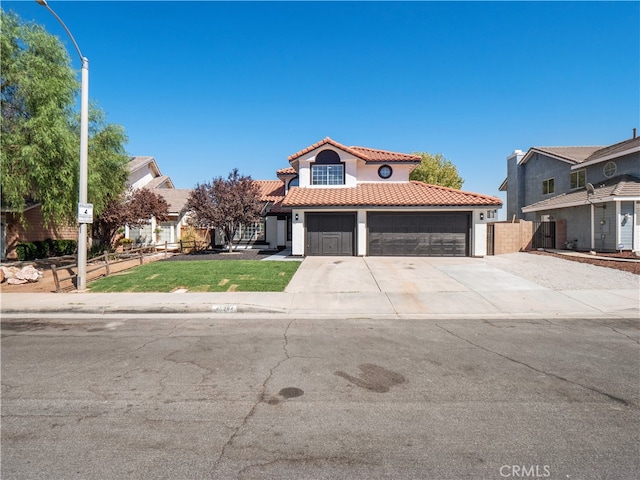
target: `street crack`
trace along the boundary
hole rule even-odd
[[[255,413],[259,405],[263,402],[266,397],[266,392],[267,386],[273,376],[275,371],[285,362],[291,358],[288,351],[288,332],[295,319],[292,319],[287,325],[283,334],[283,342],[282,349],[284,353],[284,358],[280,359],[274,366],[270,368],[267,376],[263,382],[259,393],[256,400],[247,414],[242,421],[233,431],[227,441],[223,446],[217,459],[214,464],[214,470],[218,468],[224,457],[228,448],[232,445],[235,439],[253,416]]]
[[[475,343],[463,337],[436,323],[437,327],[445,331],[454,337],[476,347],[512,362],[523,366],[541,374],[555,378],[562,381],[591,391],[604,396],[615,402],[619,403],[625,406],[632,406],[633,404],[626,400],[608,393],[596,388],[573,381],[559,375],[541,370],[533,366],[519,360],[510,357],[506,355],[490,349],[481,345]]]

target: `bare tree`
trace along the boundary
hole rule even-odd
[[[260,220],[263,207],[263,203],[260,199],[260,193],[259,189],[250,176],[240,175],[238,169],[234,169],[229,174],[227,178],[217,177],[210,183],[197,184],[187,200],[186,208],[191,214],[191,224],[197,227],[209,229],[214,228],[222,230],[230,253],[233,249],[233,238],[240,227]]]

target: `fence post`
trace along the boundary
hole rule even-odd
[[[167,258],[168,254],[167,256],[168,248],[168,243],[166,240],[165,243],[164,257]]]
[[[182,240],[179,240],[180,248],[180,252],[182,255],[183,251],[183,245]]]
[[[109,276],[110,274],[109,258],[108,251],[105,250],[104,254],[106,270],[106,276]]]
[[[141,266],[143,263],[143,248],[140,248],[139,253],[139,260]]]
[[[55,265],[51,265],[51,268],[55,284],[56,290],[56,292],[59,292],[60,288],[59,280],[57,270]]]

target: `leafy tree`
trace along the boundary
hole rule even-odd
[[[263,203],[260,199],[259,189],[250,176],[239,175],[238,169],[233,169],[226,179],[220,177],[213,179],[212,183],[197,184],[187,200],[186,208],[191,214],[191,224],[197,227],[209,229],[214,228],[221,229],[230,252],[233,250],[233,239],[240,226],[249,224],[260,220],[263,207]]]
[[[435,155],[425,152],[419,152],[415,154],[421,156],[422,160],[419,166],[410,173],[410,180],[421,181],[430,184],[443,186],[456,189],[460,189],[465,181],[460,176],[454,164],[439,153]]]
[[[150,223],[151,217],[155,217],[156,221],[164,221],[168,219],[169,205],[163,197],[146,188],[131,190],[110,199],[100,214],[93,222],[93,236],[98,239],[102,245],[113,246],[119,228],[126,226],[133,228],[139,228]]]
[[[0,10],[0,104],[1,108],[0,165],[2,172],[2,200],[4,205],[19,212],[30,202],[39,202],[46,224],[70,224],[76,222],[78,194],[80,122],[75,110],[75,97],[79,92],[79,83],[73,70],[67,52],[61,42],[38,25],[31,23],[22,23],[17,15]],[[124,191],[128,172],[126,167],[128,160],[123,147],[127,140],[122,127],[105,123],[104,114],[93,105],[90,112],[90,131],[88,165],[88,200],[94,204],[94,213],[99,214],[113,194],[117,195]]]

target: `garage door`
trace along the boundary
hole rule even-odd
[[[306,214],[307,240],[306,255],[344,255],[349,256],[354,255],[355,231],[356,219],[355,214]]]
[[[372,256],[469,256],[469,248],[470,213],[466,212],[453,212],[449,213],[369,213],[367,221],[368,229],[368,254]]]

